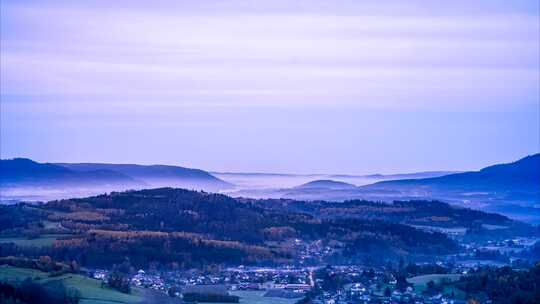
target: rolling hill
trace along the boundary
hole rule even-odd
[[[459,171],[427,171],[423,172],[406,173],[396,174],[376,174],[366,175],[363,177],[385,180],[390,180],[407,179],[430,178],[443,176],[452,174],[463,173]]]
[[[535,154],[510,163],[493,165],[478,171],[464,172],[437,171],[409,174],[401,174],[393,175],[394,179],[381,181],[356,187],[344,182],[352,179],[345,179],[350,176],[345,175],[330,177],[306,183],[299,186],[276,189],[263,189],[255,191],[244,190],[233,194],[236,196],[266,198],[279,198],[314,201],[323,200],[329,201],[366,200],[390,202],[396,200],[416,200],[420,199],[439,200],[461,206],[504,214],[513,218],[532,223],[540,223],[540,154]],[[379,174],[371,176],[382,178]]]
[[[235,199],[224,195],[170,188],[160,188],[147,190],[119,192],[84,198],[52,201],[44,204],[0,206],[0,234],[20,235],[30,227],[39,227],[39,223],[44,221],[59,223],[64,233],[70,232],[74,234],[53,241],[54,246],[42,250],[38,254],[46,254],[58,260],[78,260],[82,266],[107,267],[122,262],[127,255],[134,266],[145,267],[150,263],[159,262],[165,265],[177,261],[182,261],[186,267],[197,267],[211,263],[235,265],[242,264],[291,264],[303,253],[304,247],[291,246],[291,241],[297,239],[307,246],[314,242],[333,243],[333,249],[317,259],[342,258],[346,260],[359,258],[377,253],[377,257],[394,257],[398,254],[417,255],[434,255],[455,253],[461,250],[457,243],[442,233],[422,230],[394,221],[385,221],[380,218],[373,219],[359,215],[344,217],[334,211],[313,209],[308,202],[289,202],[294,209],[270,201],[247,199]],[[0,250],[7,255],[16,255],[23,247],[14,247],[0,242]],[[53,232],[44,227],[40,232]],[[366,206],[351,208],[358,211]],[[386,204],[387,208],[395,208]]]
[[[331,180],[315,180],[295,187],[295,189],[332,189],[336,190],[351,189],[355,189],[356,187],[355,185],[343,182]]]
[[[156,165],[150,166],[123,164],[96,164],[90,163],[78,164],[56,163],[40,163],[24,158],[0,160],[0,203],[14,203],[22,201],[44,201],[101,194],[108,192],[134,189],[153,188],[169,186],[208,191],[218,191],[232,187],[232,185],[213,176],[206,171],[173,166]]]
[[[532,223],[540,223],[540,154],[535,154],[511,163],[493,165],[477,171],[467,172],[431,178],[383,181],[360,187],[360,191],[394,191],[400,194],[388,196],[380,199],[394,199],[398,197],[419,198],[439,199],[456,204],[498,213],[504,214],[513,218]]]
[[[212,191],[216,191],[229,188],[233,185],[216,177],[205,171],[198,169],[194,169],[177,166],[161,165],[116,164],[94,163],[58,163],[58,165],[71,170],[79,172],[89,172],[99,170],[104,170],[116,172],[130,177],[139,180],[152,187],[172,186],[179,187],[201,189]]]
[[[496,192],[511,192],[540,193],[540,154],[535,154],[511,163],[494,165],[485,168],[478,171],[453,174],[438,177],[418,179],[411,179],[384,181],[363,187],[361,188],[370,189],[378,188],[398,190],[423,190],[433,192]]]
[[[0,160],[0,186],[5,187],[40,186],[45,186],[52,187],[61,185],[70,186],[84,185],[89,186],[112,185],[119,184],[135,186],[143,186],[144,184],[126,175],[119,172],[109,170],[101,169],[90,170],[82,172],[72,170],[68,168],[54,164],[46,163],[40,163],[24,158],[17,158],[6,160]]]

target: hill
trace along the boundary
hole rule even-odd
[[[177,166],[159,165],[114,164],[94,163],[58,163],[57,165],[79,172],[86,172],[98,170],[104,170],[116,172],[144,182],[146,184],[153,187],[162,187],[167,186],[188,188],[201,189],[209,191],[215,191],[230,188],[232,185],[216,177],[205,171],[198,169],[194,169]]]
[[[427,171],[423,172],[406,173],[398,174],[377,174],[365,175],[364,177],[376,179],[386,180],[407,179],[429,178],[436,177],[459,173],[463,173],[456,171]]]
[[[295,187],[295,189],[333,189],[337,190],[350,189],[355,189],[356,187],[355,185],[343,182],[331,180],[315,180]]]
[[[361,200],[390,202],[398,200],[439,200],[459,206],[503,214],[518,220],[536,224],[540,224],[540,154],[536,154],[511,163],[491,166],[475,172],[463,172],[437,171],[390,175],[371,175],[370,183],[366,185],[367,179],[355,179],[362,176],[343,175],[309,176],[316,181],[297,186],[293,186],[307,181],[305,175],[303,181],[296,179],[296,184],[278,188],[265,188],[243,189],[229,194],[238,197],[269,198],[276,198],[311,201],[336,201]],[[355,187],[347,183],[351,182],[361,186]],[[385,180],[390,177],[394,179]]]
[[[431,178],[382,181],[369,185],[359,187],[359,191],[393,191],[398,193],[386,196],[382,196],[379,198],[385,200],[392,199],[414,198],[437,199],[460,205],[508,215],[513,218],[532,223],[540,224],[540,213],[538,208],[540,201],[540,154],[536,154],[522,158],[515,162],[490,166],[478,171],[460,173]]]
[[[113,289],[102,286],[101,281],[78,274],[72,273],[68,273],[51,277],[50,274],[36,269],[8,266],[10,265],[0,265],[0,281],[5,282],[17,283],[29,278],[36,284],[41,284],[46,287],[56,287],[50,283],[57,283],[61,282],[67,287],[74,288],[80,292],[80,303],[90,304],[109,303],[140,303],[145,298],[143,297],[144,291],[136,287],[132,294],[125,294]]]
[[[303,210],[279,206],[273,202],[248,199],[235,199],[224,195],[168,188],[147,190],[119,192],[87,198],[53,201],[40,205],[25,205],[0,206],[0,233],[13,237],[26,233],[41,234],[52,233],[60,228],[62,233],[71,235],[61,237],[53,241],[51,247],[42,247],[38,250],[14,244],[0,243],[0,251],[6,255],[33,257],[46,254],[61,262],[75,260],[82,265],[97,267],[106,267],[120,263],[127,257],[138,267],[147,267],[152,261],[164,264],[179,263],[185,267],[198,267],[211,263],[233,265],[246,264],[288,264],[296,262],[309,251],[324,244],[329,247],[324,254],[310,256],[317,263],[331,260],[352,261],[376,254],[376,260],[403,255],[417,256],[456,253],[459,249],[457,243],[442,233],[422,230],[394,221],[383,221],[384,218],[325,216],[325,210]]]
[[[535,154],[511,163],[494,165],[475,172],[467,172],[447,175],[438,177],[418,179],[411,179],[384,181],[363,187],[364,188],[379,188],[405,190],[410,190],[419,189],[427,191],[461,191],[459,192],[473,191],[478,192],[483,191],[540,193],[540,154]]]
[[[122,173],[103,169],[97,169],[81,172],[72,170],[68,168],[54,164],[46,163],[40,163],[24,158],[14,158],[16,159],[0,160],[0,186],[5,187],[38,186],[45,186],[49,187],[58,186],[75,186],[80,185],[93,186],[122,184],[136,186],[145,185]]]
[[[0,160],[0,203],[14,203],[22,201],[45,201],[75,197],[84,197],[107,192],[168,186],[209,191],[219,191],[232,187],[231,184],[217,178],[203,170],[186,168],[175,166],[155,165],[149,166],[126,164],[102,164],[86,163],[78,164],[56,163],[41,163],[25,158],[17,158]]]
[[[498,226],[497,235],[507,237],[536,233],[530,226],[513,221],[503,216],[462,208],[457,208],[441,202],[415,201],[387,203],[360,201],[339,202],[279,200],[262,200],[243,198],[232,198],[225,195],[169,188],[119,192],[85,198],[53,201],[44,204],[0,206],[0,235],[6,235],[6,242],[0,242],[0,251],[5,255],[22,256],[36,258],[40,255],[48,255],[59,261],[75,260],[82,265],[93,267],[107,267],[120,263],[127,257],[136,267],[146,267],[154,261],[164,265],[176,263],[183,267],[199,267],[211,263],[227,265],[251,265],[292,264],[301,260],[317,264],[330,261],[357,262],[365,258],[377,261],[404,256],[415,258],[430,257],[459,252],[460,248],[447,234],[455,230],[463,230],[462,237],[473,237],[492,232],[489,227]],[[51,244],[37,248],[19,245],[13,239],[22,235],[46,235],[52,233],[61,233]],[[322,254],[322,245],[326,248]]]

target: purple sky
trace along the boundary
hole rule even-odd
[[[75,1],[8,1],[1,2],[1,158],[29,157],[39,161],[150,163],[175,164],[219,171],[319,172],[360,174],[378,172],[386,173],[429,170],[473,170],[493,163],[510,161],[540,151],[540,21],[538,1],[332,1],[200,1],[149,2]]]

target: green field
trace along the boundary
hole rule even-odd
[[[232,291],[229,293],[240,297],[240,302],[238,303],[245,304],[293,304],[300,299],[289,299],[273,297],[266,297],[262,296],[267,292],[265,291]]]
[[[447,234],[460,235],[464,235],[468,229],[464,227],[442,227],[423,225],[410,225],[414,227],[422,230],[435,231]]]
[[[427,284],[429,281],[433,281],[436,283],[440,283],[440,281],[444,279],[448,279],[453,282],[458,280],[462,276],[459,274],[431,274],[427,275],[423,275],[414,277],[407,279],[407,281],[412,284],[415,290],[416,291],[421,293],[427,288]],[[462,298],[464,295],[462,291],[458,289],[451,286],[445,286],[443,294],[449,294],[454,293],[456,298]]]
[[[458,280],[461,276],[461,274],[429,274],[427,275],[422,275],[414,277],[407,279],[408,282],[412,284],[416,287],[425,287],[429,281],[435,281],[433,282],[438,283],[443,279],[448,279],[452,281],[454,281]]]
[[[125,294],[115,290],[107,288],[101,288],[101,281],[74,274],[67,274],[57,277],[50,277],[45,273],[38,270],[14,267],[5,265],[0,265],[0,280],[5,281],[20,281],[29,277],[35,279],[39,277],[40,279],[36,281],[43,284],[54,281],[59,280],[63,281],[66,286],[75,288],[81,292],[81,304],[101,304],[124,303],[137,303],[142,301],[142,291],[138,289],[134,289],[132,294]]]
[[[118,304],[139,303],[148,300],[148,303],[160,303],[169,302],[176,300],[168,297],[162,298],[161,293],[151,293],[147,290],[136,288],[133,289],[132,294],[125,294],[109,288],[101,288],[101,281],[75,274],[67,274],[56,277],[49,277],[48,274],[34,269],[21,268],[5,265],[0,265],[0,281],[21,281],[27,278],[31,278],[42,284],[58,280],[63,281],[66,286],[75,288],[81,292],[81,304]],[[290,299],[271,297],[264,297],[265,291],[232,291],[231,294],[239,296],[241,304],[294,304],[298,299]]]
[[[60,222],[54,222],[45,220],[45,221],[42,222],[45,229],[66,229],[64,228],[63,228]]]
[[[45,234],[33,239],[29,239],[23,236],[19,237],[0,237],[0,243],[13,243],[19,246],[27,246],[25,247],[33,246],[40,247],[51,246],[53,242],[58,239],[70,235],[66,234]]]
[[[482,224],[482,228],[489,230],[495,230],[506,229],[510,227],[498,225],[484,224]]]

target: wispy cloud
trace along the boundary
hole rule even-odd
[[[88,3],[66,1],[40,2],[4,1],[2,5],[0,82],[4,113],[3,135],[14,138],[16,131],[11,117],[45,108],[52,109],[53,114],[75,117],[90,115],[133,115],[144,121],[144,112],[159,115],[179,114],[194,111],[191,119],[211,124],[202,113],[259,107],[295,111],[312,108],[350,109],[372,111],[485,112],[528,111],[536,109],[539,99],[540,25],[537,1],[498,2],[490,1],[409,1],[369,2],[345,1],[273,1],[265,2],[238,1],[122,2],[97,1]],[[534,145],[535,139],[528,139],[524,151]],[[2,147],[11,154],[23,148]],[[189,130],[179,123],[176,130]],[[347,140],[336,136],[335,141]],[[149,117],[146,123],[154,123]]]

